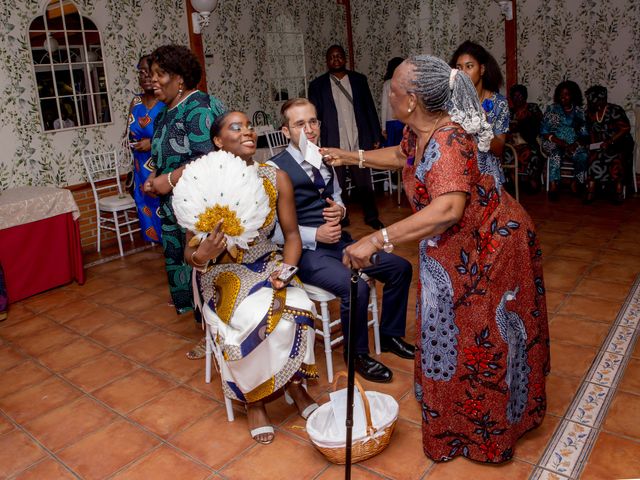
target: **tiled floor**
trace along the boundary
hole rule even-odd
[[[188,315],[179,318],[167,304],[168,294],[158,247],[90,268],[85,286],[71,285],[11,305],[9,318],[0,325],[0,478],[39,479],[274,479],[342,479],[343,469],[330,464],[308,442],[301,418],[280,398],[267,407],[278,431],[271,446],[258,445],[248,436],[246,418],[238,408],[234,423],[227,423],[218,381],[204,384],[204,362],[187,360],[183,353],[202,335]],[[564,197],[560,203],[548,204],[542,194],[522,199],[538,225],[545,256],[545,271],[552,342],[552,372],[548,381],[549,413],[541,428],[528,434],[517,446],[515,459],[504,466],[486,466],[459,459],[446,464],[435,464],[422,455],[419,409],[411,394],[412,363],[383,353],[382,360],[395,370],[394,381],[389,385],[365,384],[369,388],[392,394],[400,402],[400,418],[389,448],[380,455],[353,467],[354,479],[528,479],[571,402],[618,313],[640,269],[640,198],[631,198],[620,208],[601,201],[585,208],[574,198]],[[581,478],[591,479],[640,477],[640,344],[632,354]],[[382,220],[388,223],[409,213],[405,203],[400,209],[389,198],[381,199]],[[327,401],[327,378],[310,384],[310,391],[318,400]],[[352,214],[354,236],[364,232],[359,214]],[[415,245],[397,249],[416,263]],[[409,307],[408,335],[413,335],[413,306]],[[321,373],[325,363],[319,343],[316,350]],[[334,354],[334,363],[340,367],[340,353]]]

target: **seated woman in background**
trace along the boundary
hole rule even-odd
[[[287,388],[302,417],[306,419],[317,406],[302,385],[303,378],[317,378],[313,349],[315,335],[313,305],[297,279],[285,282],[277,278],[283,261],[285,265],[297,265],[300,256],[302,244],[298,228],[292,184],[285,172],[272,166],[261,164],[256,167],[270,199],[271,210],[257,237],[246,250],[241,248],[234,259],[227,251],[225,237],[216,229],[196,247],[188,245],[194,233],[187,232],[187,246],[184,253],[185,260],[200,271],[197,278],[204,305],[203,316],[215,321],[216,343],[223,353],[222,384],[225,397],[245,402],[251,436],[259,443],[268,444],[274,439],[274,429],[270,424],[264,404],[281,388]],[[258,137],[244,112],[232,111],[217,117],[211,128],[211,137],[215,150],[222,150],[238,156],[252,166]],[[285,238],[282,254],[270,239],[277,220],[280,224]]]
[[[569,158],[573,164],[574,176],[571,187],[573,192],[577,194],[579,186],[585,184],[587,169],[587,152],[585,145],[588,141],[588,134],[583,106],[583,98],[579,86],[573,81],[567,80],[560,83],[556,88],[554,94],[554,102],[545,112],[541,129],[541,134],[543,138],[542,149],[548,157],[549,167],[549,199],[554,201],[558,199],[558,191],[561,174],[560,169],[563,157]]]
[[[450,67],[460,70],[469,76],[475,88],[488,122],[492,126],[493,137],[489,151],[478,151],[478,166],[481,173],[490,175],[494,178],[499,194],[505,179],[501,164],[504,151],[504,146],[509,128],[510,115],[507,99],[499,91],[503,84],[503,77],[498,64],[494,57],[482,46],[467,40],[460,45],[454,53],[449,63]]]
[[[543,164],[543,160],[539,150],[539,145],[537,140],[543,115],[538,105],[534,103],[527,103],[528,91],[525,85],[516,84],[512,86],[509,92],[511,103],[511,113],[510,134],[507,141],[514,146],[518,159],[519,174],[524,175],[531,192],[537,192],[540,187],[540,181]]]
[[[140,58],[137,67],[139,82],[141,93],[134,96],[130,106],[128,118],[128,141],[133,154],[134,191],[133,196],[137,207],[138,215],[144,240],[148,242],[160,243],[161,234],[161,223],[158,212],[160,201],[158,197],[149,195],[143,191],[143,185],[154,171],[150,164],[151,152],[151,140],[153,136],[155,118],[166,105],[155,97],[151,77],[151,55],[145,55]]]
[[[597,85],[588,89],[585,93],[587,100],[587,124],[590,136],[591,148],[589,152],[589,164],[587,188],[585,203],[593,202],[597,184],[612,186],[614,203],[620,204],[624,198],[624,190],[625,174],[632,171],[632,167],[634,142],[630,133],[631,128],[630,123],[623,108],[617,105],[608,103],[608,93],[605,87]]]
[[[400,57],[394,57],[388,62],[383,85],[381,100],[381,122],[383,130],[384,144],[385,147],[399,145],[402,140],[403,134],[404,124],[398,120],[394,118],[389,102],[390,83],[396,68],[405,60]]]

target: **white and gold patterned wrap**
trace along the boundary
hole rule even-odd
[[[216,340],[215,351],[222,378],[222,383],[225,396],[242,401],[254,402],[266,397],[286,385],[293,376],[317,377],[313,350],[315,333],[313,327],[314,307],[296,278],[287,288],[277,291],[270,286],[269,277],[282,259],[276,245],[269,238],[276,224],[276,168],[266,165],[259,165],[258,170],[270,200],[271,211],[248,250],[241,250],[235,260],[226,255],[207,272],[198,275],[198,284],[204,300],[203,312]]]

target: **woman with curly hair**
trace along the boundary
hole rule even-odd
[[[184,261],[185,231],[178,224],[172,208],[172,190],[181,177],[185,164],[210,152],[213,148],[209,133],[213,120],[225,110],[222,103],[216,98],[197,90],[202,71],[199,61],[187,47],[175,45],[166,45],[158,48],[151,54],[151,76],[155,96],[167,106],[156,117],[151,149],[152,164],[156,172],[145,181],[144,192],[158,195],[160,199],[159,215],[162,223],[162,241],[165,257],[165,263],[172,302],[178,314],[194,310],[191,278],[192,267]],[[189,358],[203,358],[204,348],[197,348],[188,354]]]
[[[549,167],[549,199],[555,201],[558,197],[558,189],[561,176],[560,166],[563,158],[570,158],[574,168],[574,178],[572,182],[572,192],[577,193],[579,185],[585,184],[587,172],[587,152],[585,145],[588,140],[588,134],[583,106],[583,97],[579,86],[573,81],[567,80],[560,83],[556,88],[554,94],[554,102],[545,112],[541,128],[541,134],[543,138],[542,149],[548,157]]]
[[[496,182],[499,194],[501,184],[504,183],[504,175],[501,164],[504,152],[504,146],[509,129],[510,115],[507,99],[499,91],[504,82],[500,68],[496,60],[485,48],[478,44],[467,40],[456,49],[449,63],[450,67],[458,69],[468,75],[474,86],[488,122],[491,126],[494,137],[493,137],[489,151],[478,153],[478,165],[482,173],[487,173],[493,176]]]

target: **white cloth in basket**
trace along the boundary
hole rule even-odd
[[[331,448],[344,447],[346,439],[344,420],[338,422],[335,417],[331,402],[327,402],[314,411],[307,420],[306,430],[313,443],[320,447]],[[372,437],[382,436],[385,429],[396,421],[399,411],[399,406],[396,400],[390,395],[372,391],[365,392],[369,402],[371,414],[372,424],[377,431]],[[352,440],[354,442],[368,437],[365,426],[358,426],[354,424]],[[354,414],[354,422],[358,417],[365,419],[364,411],[359,415]],[[356,407],[362,408],[362,401],[354,401]],[[353,395],[360,396],[357,388]]]

